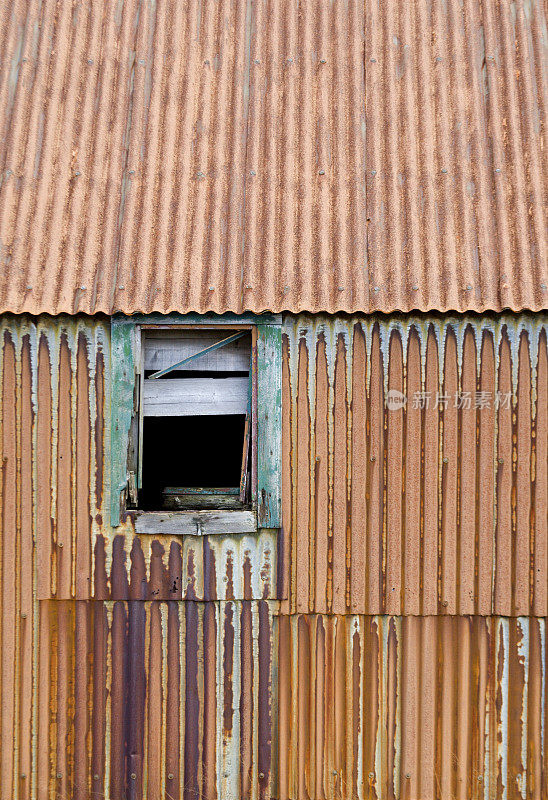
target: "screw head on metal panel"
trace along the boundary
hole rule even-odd
[[[374,774],[375,773],[371,772],[369,774],[369,779],[372,780],[374,779]]]
[[[338,291],[341,292],[345,289],[344,288],[343,286],[338,286]]]
[[[320,63],[323,64],[327,63],[326,62],[326,59],[320,59]]]
[[[377,60],[374,58],[370,58],[370,62],[372,63],[376,63]]]
[[[413,291],[417,291],[419,290],[419,286],[418,285],[414,285],[412,288]]]
[[[131,773],[130,777],[132,781],[133,780],[136,780],[137,776],[136,777],[136,773]]]
[[[263,772],[260,772],[258,777],[259,777],[260,780],[263,780],[265,776]]]
[[[504,465],[504,458],[501,457],[498,459],[498,463],[502,465],[503,463]]]
[[[501,169],[500,168],[496,168],[494,171],[496,172],[494,173],[500,173],[501,171]]]
[[[94,780],[99,780],[99,776],[98,774],[94,774]]]
[[[319,175],[324,175],[325,173],[325,171],[324,170],[320,170],[319,173]]]
[[[371,463],[372,462],[375,462],[376,458],[373,454],[370,458]]]
[[[214,291],[214,286],[209,286],[209,291]]]
[[[405,778],[409,780],[411,777],[410,773],[406,773]]]
[[[61,773],[57,773],[56,777],[59,779],[62,778],[62,774]]]
[[[444,457],[443,459],[443,463],[448,465],[449,461],[448,457]]]
[[[24,611],[21,615],[22,618],[25,619],[27,618],[27,615]]]
[[[255,170],[251,170],[250,173],[251,176],[255,176],[256,174]]]
[[[59,542],[58,545],[59,548],[63,548],[63,542]]]
[[[377,172],[376,170],[372,170],[371,173],[372,176],[374,176],[378,173]]]
[[[119,285],[118,288],[120,290],[124,290],[125,288],[125,286],[123,285]]]
[[[547,285],[545,283],[541,283],[540,286],[541,290],[545,291],[547,289]]]
[[[168,779],[171,780],[174,778],[174,775],[171,773],[168,774]]]
[[[447,169],[443,169],[440,171],[444,174],[447,174]]]
[[[442,57],[438,57],[440,56],[436,57],[436,62],[438,62],[438,63],[443,61]]]
[[[31,291],[33,287],[29,285],[27,285],[26,288],[27,291]]]
[[[442,606],[445,607],[449,606],[448,605],[448,601],[446,600],[442,602]]]
[[[483,777],[482,775],[478,775],[478,779],[477,777],[478,782],[482,782],[483,781]]]

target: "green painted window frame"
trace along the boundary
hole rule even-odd
[[[256,328],[257,378],[257,484],[256,488],[257,506],[257,524],[259,528],[281,528],[281,316],[269,314],[222,314],[205,314],[171,315],[152,314],[130,316],[116,315],[111,318],[111,448],[110,515],[111,527],[120,525],[122,499],[128,488],[127,464],[130,428],[134,412],[138,353],[140,349],[141,326],[154,325],[178,326],[207,325],[251,325]]]

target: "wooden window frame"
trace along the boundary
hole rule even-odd
[[[281,316],[268,314],[220,315],[209,314],[169,315],[152,314],[127,317],[118,314],[111,318],[111,365],[112,385],[111,408],[111,491],[110,515],[112,528],[118,526],[127,509],[127,496],[130,486],[130,477],[128,469],[128,449],[130,445],[130,428],[138,424],[139,437],[142,438],[142,424],[137,421],[142,407],[142,335],[145,330],[210,329],[250,330],[252,334],[252,401],[253,407],[251,441],[251,509],[255,516],[257,528],[279,528],[281,524],[281,497],[280,474],[281,446]],[[228,525],[237,530],[238,526],[235,515],[241,514],[242,524],[249,526],[249,509],[202,512],[183,511],[163,512],[131,512],[142,517],[138,525],[144,532],[155,526],[164,530],[166,525],[171,529],[179,516],[181,532],[188,530],[188,515],[201,521],[196,524],[197,532],[207,532],[205,521],[214,519],[217,526],[222,525],[218,514],[231,515]],[[137,486],[141,479],[137,476]]]

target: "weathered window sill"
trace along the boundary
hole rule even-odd
[[[138,534],[171,535],[192,535],[199,536],[219,534],[224,535],[229,534],[252,533],[257,532],[257,516],[256,511],[246,510],[196,510],[188,511],[134,512],[135,529]]]

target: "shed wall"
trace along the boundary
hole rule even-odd
[[[0,553],[0,724],[4,745],[0,758],[0,798],[93,797],[98,788],[107,797],[184,797],[365,798],[542,797],[546,795],[546,698],[548,363],[545,316],[509,315],[501,317],[411,318],[287,317],[283,326],[283,530],[246,537],[155,537],[136,535],[130,515],[117,530],[109,527],[110,323],[107,319],[3,317],[1,332],[2,535]],[[421,390],[451,394],[448,408],[388,410],[384,401],[395,388],[409,397]],[[453,408],[453,392],[510,392],[509,408]]]

